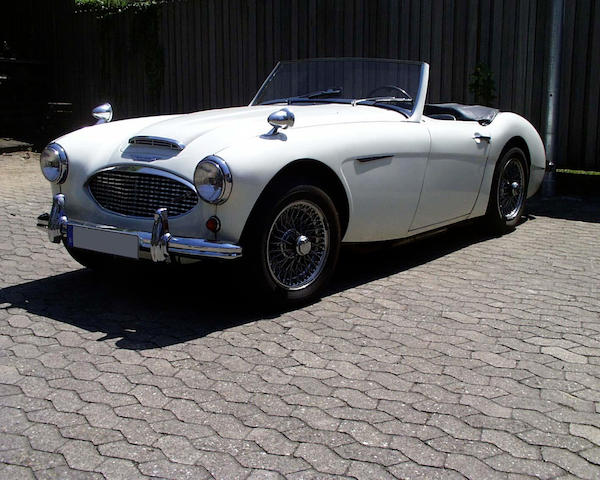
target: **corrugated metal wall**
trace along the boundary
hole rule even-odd
[[[105,100],[113,101],[117,118],[139,115],[190,111],[248,103],[263,80],[278,60],[330,56],[356,56],[426,60],[431,66],[429,102],[450,101],[472,103],[474,99],[468,88],[469,78],[478,63],[487,63],[494,75],[497,87],[495,106],[522,114],[539,129],[543,125],[550,5],[548,0],[188,0],[172,2],[143,13],[127,12],[98,20],[91,12],[76,14],[67,29],[69,54],[74,66],[61,91],[73,101],[76,118],[85,121],[91,107]],[[559,165],[600,170],[598,124],[600,88],[600,0],[566,0],[559,119]]]
[[[579,169],[600,170],[600,0],[565,0],[563,32],[563,49],[560,88],[559,131],[558,139],[559,145],[559,166],[566,166]]]

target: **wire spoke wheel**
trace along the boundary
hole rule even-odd
[[[317,204],[307,200],[299,200],[286,205],[278,214],[272,224],[267,238],[266,253],[267,266],[274,281],[286,290],[300,290],[312,284],[323,272],[330,250],[330,236],[329,225],[323,211]]]
[[[497,203],[499,212],[502,218],[508,221],[513,221],[518,215],[522,208],[525,197],[525,172],[521,161],[517,158],[513,157],[507,161],[499,176],[497,188]]]

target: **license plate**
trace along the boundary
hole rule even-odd
[[[67,237],[69,246],[136,259],[138,258],[139,242],[138,236],[134,234],[77,226],[69,225]]]

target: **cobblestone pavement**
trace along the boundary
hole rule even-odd
[[[419,243],[376,252],[344,252],[341,268],[330,292],[322,301],[298,310],[274,312],[230,290],[227,277],[236,271],[210,269],[179,278],[171,272],[107,281],[75,264],[61,247],[49,244],[44,234],[33,227],[36,215],[49,208],[49,187],[41,177],[35,154],[10,154],[0,159],[0,478],[76,479],[83,478],[263,479],[288,478],[450,478],[491,479],[512,478],[600,478],[600,202],[567,197],[533,204],[529,218],[515,232],[500,238],[488,238],[472,227],[463,227]]]

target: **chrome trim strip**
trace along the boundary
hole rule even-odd
[[[153,146],[167,148],[174,150],[181,150],[185,149],[186,145],[176,140],[170,138],[154,136],[135,136],[130,138],[128,144]]]

